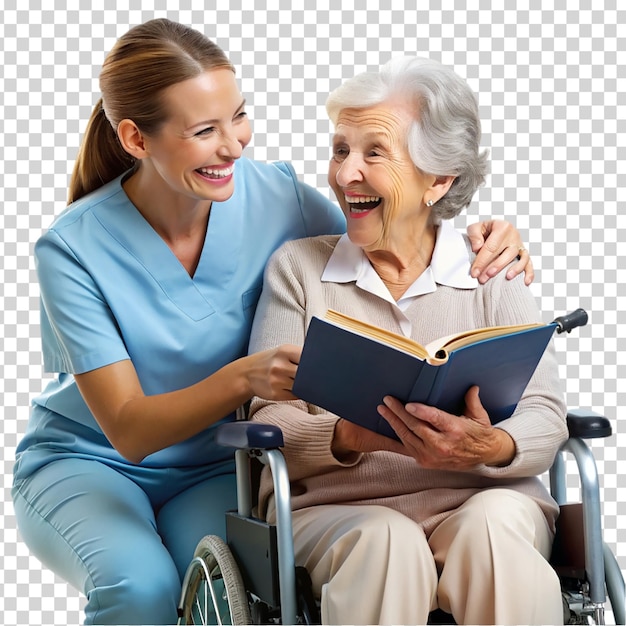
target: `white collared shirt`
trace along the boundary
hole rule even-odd
[[[356,282],[357,287],[379,297],[393,305],[393,309],[402,331],[406,336],[410,336],[412,328],[410,322],[403,312],[407,309],[416,297],[436,290],[438,284],[461,289],[472,289],[478,286],[478,281],[470,275],[470,262],[466,243],[463,235],[456,230],[449,221],[444,221],[438,226],[436,241],[430,265],[425,270],[406,291],[396,303],[386,286],[369,261],[362,249],[351,242],[347,234],[341,236],[325,268],[321,280],[325,282],[343,283]]]

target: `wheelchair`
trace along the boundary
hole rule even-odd
[[[202,538],[185,575],[179,606],[179,624],[319,624],[319,610],[313,597],[310,580],[304,568],[295,566],[292,534],[289,479],[285,462],[280,449],[283,444],[282,432],[275,426],[239,421],[222,425],[217,436],[221,444],[234,448],[237,467],[238,511],[227,513],[227,543],[215,535]],[[561,581],[564,611],[564,624],[605,624],[604,605],[608,595],[616,624],[626,624],[624,580],[616,558],[602,539],[600,493],[595,459],[585,439],[611,436],[612,431],[608,419],[594,412],[577,409],[568,413],[567,420],[570,436],[557,456],[549,473],[550,491],[562,510],[558,520],[551,561]],[[254,489],[251,459],[271,468],[276,502],[277,519],[275,525],[253,517]],[[566,503],[566,457],[568,453],[574,456],[580,475],[581,502]],[[432,613],[429,623],[451,623],[451,617],[437,611]]]
[[[246,407],[241,408],[237,421],[224,424],[217,430],[217,443],[234,449],[237,478],[237,511],[226,513],[227,540],[212,536],[203,537],[184,576],[179,607],[179,624],[320,624],[319,607],[313,595],[310,577],[304,568],[295,565],[290,498],[290,484],[286,464],[280,449],[284,444],[282,432],[277,426],[246,422]],[[569,437],[557,455],[549,473],[550,492],[561,508],[550,562],[561,580],[564,624],[605,624],[605,603],[608,595],[616,624],[626,624],[624,580],[616,558],[602,539],[600,491],[595,460],[586,439],[607,437],[613,434],[609,419],[592,411],[579,409],[569,411],[567,417]],[[260,468],[268,465],[272,474],[276,511],[276,524],[270,524],[254,515]],[[580,487],[580,502],[567,503],[566,484],[566,454],[572,454],[578,468]],[[451,616],[437,610],[430,614],[429,624],[454,624]],[[572,329],[559,327],[558,332]]]

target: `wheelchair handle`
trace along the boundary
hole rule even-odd
[[[564,332],[570,333],[574,328],[586,325],[589,317],[584,309],[580,308],[570,313],[556,318],[552,321],[557,325],[556,332],[560,334]]]

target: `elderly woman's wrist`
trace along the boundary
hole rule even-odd
[[[504,467],[508,465],[514,460],[516,452],[516,446],[514,441],[510,434],[499,428],[494,428],[494,434],[496,438],[492,457],[484,464],[491,467]]]
[[[350,448],[343,443],[340,432],[343,421],[340,418],[335,424],[335,426],[331,443],[331,452],[336,460],[343,464],[352,464],[356,462],[360,456],[361,453]]]

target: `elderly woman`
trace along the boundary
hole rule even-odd
[[[388,396],[379,410],[398,434],[400,442],[375,434],[302,401],[272,402],[256,398],[251,406],[252,419],[281,426],[285,436],[285,453],[291,478],[296,560],[310,572],[325,623],[426,623],[430,611],[438,607],[451,614],[458,623],[562,623],[559,582],[548,561],[558,508],[537,476],[547,470],[566,435],[565,412],[552,345],[545,354],[513,416],[492,427],[475,388],[468,391],[464,415],[451,415],[424,405],[405,405]],[[252,352],[287,343],[302,345],[310,318],[332,308],[426,343],[442,335],[482,326],[539,321],[539,313],[529,290],[519,278],[509,282],[501,275],[482,285],[470,276],[471,250],[467,240],[446,222],[468,205],[487,172],[487,156],[479,147],[481,133],[476,99],[464,80],[440,63],[413,57],[390,62],[380,72],[358,75],[331,93],[326,106],[335,127],[329,181],[347,218],[347,235],[318,237],[286,243],[273,257],[266,271],[265,287],[252,331]],[[263,476],[259,504],[269,519],[273,515],[270,480]]]

